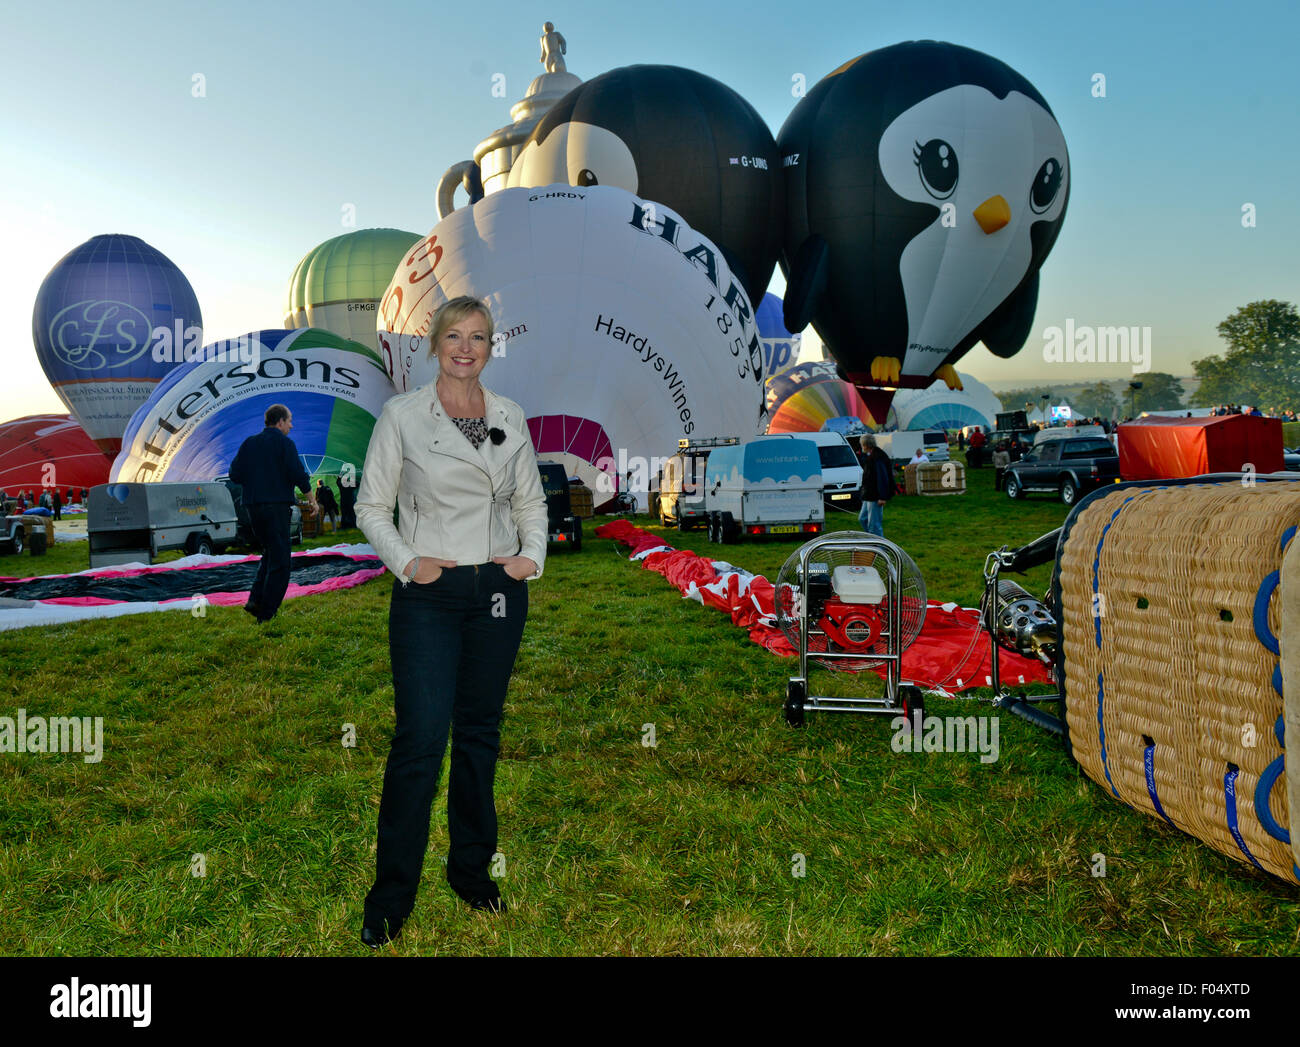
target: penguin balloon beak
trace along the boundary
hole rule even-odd
[[[980,226],[986,234],[991,234],[1003,228],[1011,221],[1011,211],[1009,205],[1003,196],[995,195],[987,199],[974,210],[973,215]]]

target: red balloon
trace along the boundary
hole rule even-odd
[[[49,487],[61,490],[88,488],[108,482],[111,461],[90,438],[83,428],[69,415],[42,414],[24,417],[0,424],[0,489],[13,494],[19,489],[33,491]]]

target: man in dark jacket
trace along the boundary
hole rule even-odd
[[[874,436],[866,434],[859,437],[863,466],[862,505],[859,515],[859,521],[863,531],[883,537],[883,508],[894,492],[893,469],[892,463],[888,456],[876,446]]]
[[[245,608],[261,624],[273,618],[284,597],[290,577],[290,519],[295,487],[311,497],[310,480],[294,442],[287,436],[292,427],[292,413],[283,404],[274,404],[265,411],[265,430],[244,440],[230,467],[229,478],[242,487],[242,500],[249,514],[251,526],[264,551]]]

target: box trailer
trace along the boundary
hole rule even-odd
[[[918,450],[923,451],[931,461],[946,461],[950,457],[946,433],[940,430],[908,430],[876,434],[876,445],[887,454],[896,465],[904,465],[911,461]]]
[[[824,524],[821,465],[817,445],[810,440],[767,435],[736,446],[716,448],[707,458],[705,503],[710,541],[731,542],[743,536],[821,534]]]
[[[187,554],[220,552],[237,539],[238,521],[230,490],[220,482],[200,483],[125,483],[97,485],[90,490],[87,524],[91,568],[134,562],[152,563],[161,552],[182,548]]]

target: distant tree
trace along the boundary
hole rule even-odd
[[[1144,411],[1169,410],[1183,408],[1183,389],[1180,380],[1171,374],[1160,372],[1147,372],[1133,376],[1135,381],[1142,382],[1142,388],[1135,391],[1132,401],[1136,417]],[[1128,410],[1128,402],[1123,406]]]
[[[1054,404],[1061,401],[1053,396],[1051,388],[1047,386],[1040,386],[1016,389],[997,394],[1004,411],[1029,410],[1026,405],[1030,405],[1035,409],[1041,408],[1041,398],[1045,395],[1052,397]]]
[[[1206,357],[1193,363],[1194,372],[1202,381],[1191,401],[1198,406],[1212,406],[1223,403],[1243,403],[1263,406],[1292,407],[1300,405],[1300,315],[1293,304],[1276,300],[1260,300],[1239,308],[1217,327],[1218,334],[1229,344],[1225,354]]]
[[[1081,389],[1075,394],[1075,400],[1081,413],[1090,417],[1112,417],[1120,407],[1119,399],[1111,385],[1105,382],[1099,382]]]

